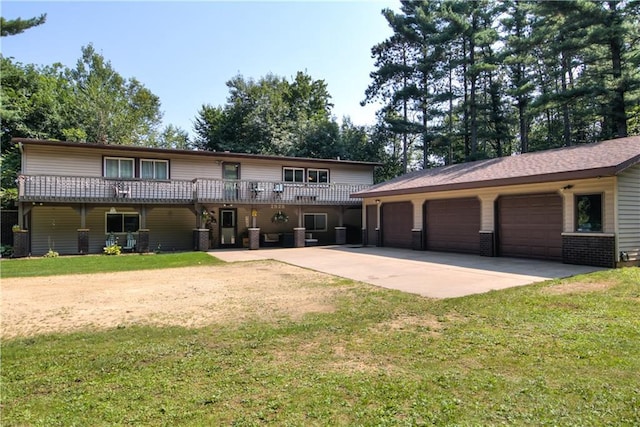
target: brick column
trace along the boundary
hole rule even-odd
[[[198,228],[193,230],[194,240],[194,249],[197,251],[207,251],[209,248],[209,230],[205,228]]]
[[[377,247],[381,247],[383,246],[382,235],[382,230],[378,228],[374,231],[376,231],[376,245]]]
[[[335,236],[336,244],[339,245],[343,245],[347,243],[347,231],[346,227],[335,227]]]
[[[297,227],[293,229],[294,233],[294,247],[298,248],[303,247],[305,247],[305,228],[303,227]]]
[[[422,230],[420,229],[412,229],[412,249],[415,250],[423,250],[423,237]]]
[[[249,245],[249,249],[251,250],[255,250],[259,249],[260,237],[260,228],[249,228],[248,231]]]
[[[77,229],[77,233],[78,253],[81,254],[88,254],[89,252],[89,234],[90,230],[88,229]]]
[[[480,244],[480,248],[479,255],[488,257],[492,257],[496,256],[495,247],[495,235],[493,231],[480,231],[479,236]]]
[[[29,241],[30,239],[28,230],[17,230],[13,232],[14,241],[13,250],[13,254],[12,256],[16,258],[29,256]]]
[[[138,252],[143,253],[148,253],[150,248],[148,247],[150,246],[149,235],[150,230],[148,229],[140,229],[138,232],[138,237],[136,245],[137,249]]]

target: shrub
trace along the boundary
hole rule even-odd
[[[121,253],[121,246],[116,244],[112,244],[114,245],[110,245],[103,248],[104,254],[109,255],[120,255]]]
[[[59,253],[51,249],[42,257],[49,258],[55,258],[59,257]]]
[[[1,246],[0,247],[0,257],[4,258],[6,257],[10,257],[13,253],[13,247],[10,245],[3,245]]]

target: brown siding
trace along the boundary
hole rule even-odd
[[[563,214],[561,197],[556,194],[539,194],[537,195],[521,195],[500,197],[498,203],[498,225],[499,252],[501,256],[506,256],[541,259],[562,260],[562,224]]]
[[[456,252],[478,254],[480,249],[479,231],[481,222],[480,201],[476,198],[434,200],[426,202],[426,246],[427,250]]]
[[[376,230],[377,226],[377,205],[366,205],[366,212],[367,216],[366,220],[367,240],[366,244],[371,246],[375,246],[378,244],[377,239],[378,239]]]
[[[408,248],[412,248],[413,203],[409,202],[400,202],[396,203],[384,203],[381,208],[382,232],[383,246],[387,247]]]
[[[63,207],[59,206],[53,207],[46,206],[42,207],[38,206],[33,208],[31,212],[32,217],[31,234],[31,252],[33,256],[41,256],[47,253],[50,249],[64,255],[73,254],[77,254],[77,229],[80,228],[80,217],[77,211],[70,207]]]

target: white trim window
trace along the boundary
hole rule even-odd
[[[327,231],[327,213],[304,213],[304,221],[305,231],[312,232],[322,232]]]
[[[307,169],[307,183],[329,183],[329,169]]]
[[[306,181],[304,181],[305,168],[283,167],[283,181],[288,182],[302,183]]]
[[[106,157],[104,159],[104,176],[107,178],[134,178],[134,158]]]
[[[169,163],[167,160],[145,159],[140,159],[140,178],[145,179],[161,180],[165,180],[169,179]]]
[[[603,194],[584,194],[582,195],[575,195],[575,215],[576,231],[581,232],[603,232]]]

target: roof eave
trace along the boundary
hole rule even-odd
[[[136,152],[166,153],[171,153],[183,155],[210,156],[225,158],[240,158],[270,160],[278,159],[319,163],[319,162],[326,163],[367,166],[371,167],[382,166],[382,163],[349,160],[327,159],[321,159],[302,157],[297,157],[240,153],[213,151],[205,151],[169,149],[152,147],[137,146],[110,144],[102,144],[82,142],[77,142],[46,140],[16,137],[12,138],[12,142],[22,145],[26,144],[28,145],[51,146],[61,145],[71,147],[112,150],[120,150]]]
[[[618,175],[621,171],[617,166],[575,171],[571,171],[540,175],[479,181],[448,184],[401,189],[374,191],[363,191],[352,194],[351,197],[361,198],[391,196],[408,194],[431,193],[436,192],[475,189],[504,186],[554,182],[559,181],[594,178]],[[630,165],[621,170],[626,169]]]

